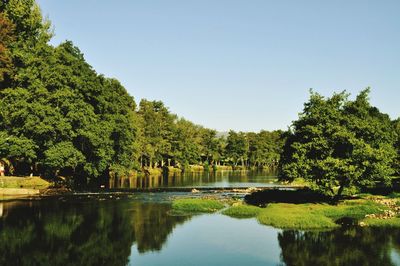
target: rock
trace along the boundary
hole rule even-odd
[[[367,225],[363,222],[361,222],[360,221],[359,226],[364,227]]]
[[[257,191],[259,190],[255,187],[249,187],[251,188],[247,188],[246,191],[247,192],[252,192]]]
[[[199,193],[200,191],[194,188],[190,191],[193,193]]]

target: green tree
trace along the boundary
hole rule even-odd
[[[132,170],[137,168],[136,164],[139,153],[140,120],[136,113],[136,105],[133,99],[118,81],[98,75],[86,61],[81,51],[68,40],[56,47],[47,44],[52,35],[49,29],[51,24],[42,18],[39,8],[34,0],[10,0],[0,2],[1,23],[10,27],[2,29],[0,34],[7,36],[13,33],[15,38],[2,39],[1,44],[7,48],[9,59],[7,63],[11,64],[12,72],[7,72],[6,78],[0,79],[0,133],[6,137],[1,141],[5,143],[0,152],[0,156],[9,160],[18,174],[23,175],[30,173],[41,175],[52,173],[67,174],[76,178],[81,177],[84,182],[88,178],[97,179],[111,174],[126,175]],[[27,143],[17,150],[13,147],[18,143]]]
[[[176,123],[176,130],[173,139],[172,146],[174,158],[180,165],[184,166],[188,164],[196,164],[200,162],[201,156],[201,144],[202,138],[201,131],[201,127],[196,125],[189,121],[181,118]]]
[[[249,144],[245,133],[241,132],[237,133],[237,132],[230,130],[226,142],[226,156],[232,160],[233,164],[235,168],[240,160],[242,164],[240,165],[245,166],[244,162],[247,158],[247,154],[249,146]]]
[[[220,138],[217,137],[217,133],[216,130],[208,129],[203,127],[202,131],[201,136],[202,134],[201,141],[202,153],[205,157],[207,162],[210,164],[215,164],[215,161],[220,159],[222,156],[221,151],[220,153],[219,146]]]
[[[370,106],[368,99],[369,88],[359,94],[355,101],[348,101],[348,95],[344,92],[336,94],[329,98],[325,98],[317,93],[311,92],[310,100],[305,104],[304,109],[298,120],[294,121],[286,142],[280,166],[280,179],[291,181],[297,178],[303,178],[311,182],[325,194],[340,197],[345,188],[358,188],[372,186],[379,182],[389,183],[394,172],[392,167],[395,154],[393,147],[393,135],[389,117],[379,112],[377,108]]]
[[[247,133],[247,137],[249,142],[248,159],[248,165],[254,167],[263,168],[265,167],[271,169],[275,168],[278,164],[280,159],[280,155],[282,151],[284,143],[284,139],[282,136],[283,133],[280,131],[273,131],[271,132],[262,130],[258,133]]]
[[[142,161],[147,161],[149,166],[152,167],[162,166],[166,161],[172,157],[172,149],[171,144],[175,125],[176,115],[171,114],[169,111],[161,101],[149,101],[144,99],[140,102],[138,113],[141,117],[144,126],[143,131],[144,142],[142,148],[141,156],[143,157]]]

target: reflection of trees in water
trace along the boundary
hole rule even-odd
[[[186,216],[185,217],[179,216],[170,216],[166,214],[170,209],[170,205],[164,204],[145,203],[145,204],[136,202],[134,210],[132,214],[135,237],[139,252],[143,253],[147,251],[160,251],[168,236],[172,232],[176,225],[184,222],[190,218]]]
[[[161,249],[167,238],[177,224],[182,223],[190,217],[176,217],[167,215],[170,206],[163,204],[122,201],[109,201],[105,202],[91,201],[71,204],[69,203],[42,201],[31,206],[21,205],[8,210],[8,215],[0,220],[0,265],[126,265],[130,254],[132,245],[135,241],[140,252]]]
[[[242,171],[236,170],[238,171],[223,170],[225,171],[197,172],[173,173],[168,175],[152,176],[140,176],[124,177],[120,178],[114,177],[109,180],[110,188],[128,188],[139,189],[152,188],[175,187],[202,186],[209,185],[213,185],[213,183],[222,182],[233,182],[244,183],[249,182],[268,183],[273,181],[276,174],[276,172],[271,170],[249,171],[246,170]]]
[[[395,265],[389,253],[393,247],[399,244],[400,231],[398,229],[368,228],[349,228],[347,229],[342,229],[329,232],[315,232],[285,231],[278,234],[278,240],[282,250],[281,257],[282,262],[287,265],[295,265],[299,266],[306,265],[367,265],[376,266]]]

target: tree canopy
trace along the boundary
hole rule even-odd
[[[332,97],[326,98],[312,91],[309,101],[305,103],[303,111],[300,115],[298,120],[294,121],[286,141],[280,164],[280,179],[292,181],[296,178],[303,178],[309,181],[325,194],[340,196],[345,188],[358,188],[372,186],[379,182],[389,184],[395,171],[393,165],[396,156],[396,152],[393,146],[396,138],[391,121],[388,115],[382,113],[375,107],[371,106],[368,99],[369,89],[365,89],[359,94],[354,101],[349,100],[347,92],[335,93]]]

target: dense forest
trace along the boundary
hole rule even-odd
[[[119,81],[105,77],[99,74],[86,62],[82,53],[72,42],[67,41],[55,47],[49,44],[52,34],[50,21],[43,19],[40,9],[34,0],[0,0],[0,158],[6,167],[6,174],[23,176],[32,174],[46,177],[59,176],[73,177],[84,182],[112,175],[127,175],[137,172],[145,172],[152,168],[173,167],[185,170],[191,165],[199,165],[211,169],[224,165],[234,167],[276,167],[284,143],[281,131],[249,133],[231,131],[225,134],[220,134],[214,130],[202,127],[171,113],[162,102],[142,100],[138,105]]]

